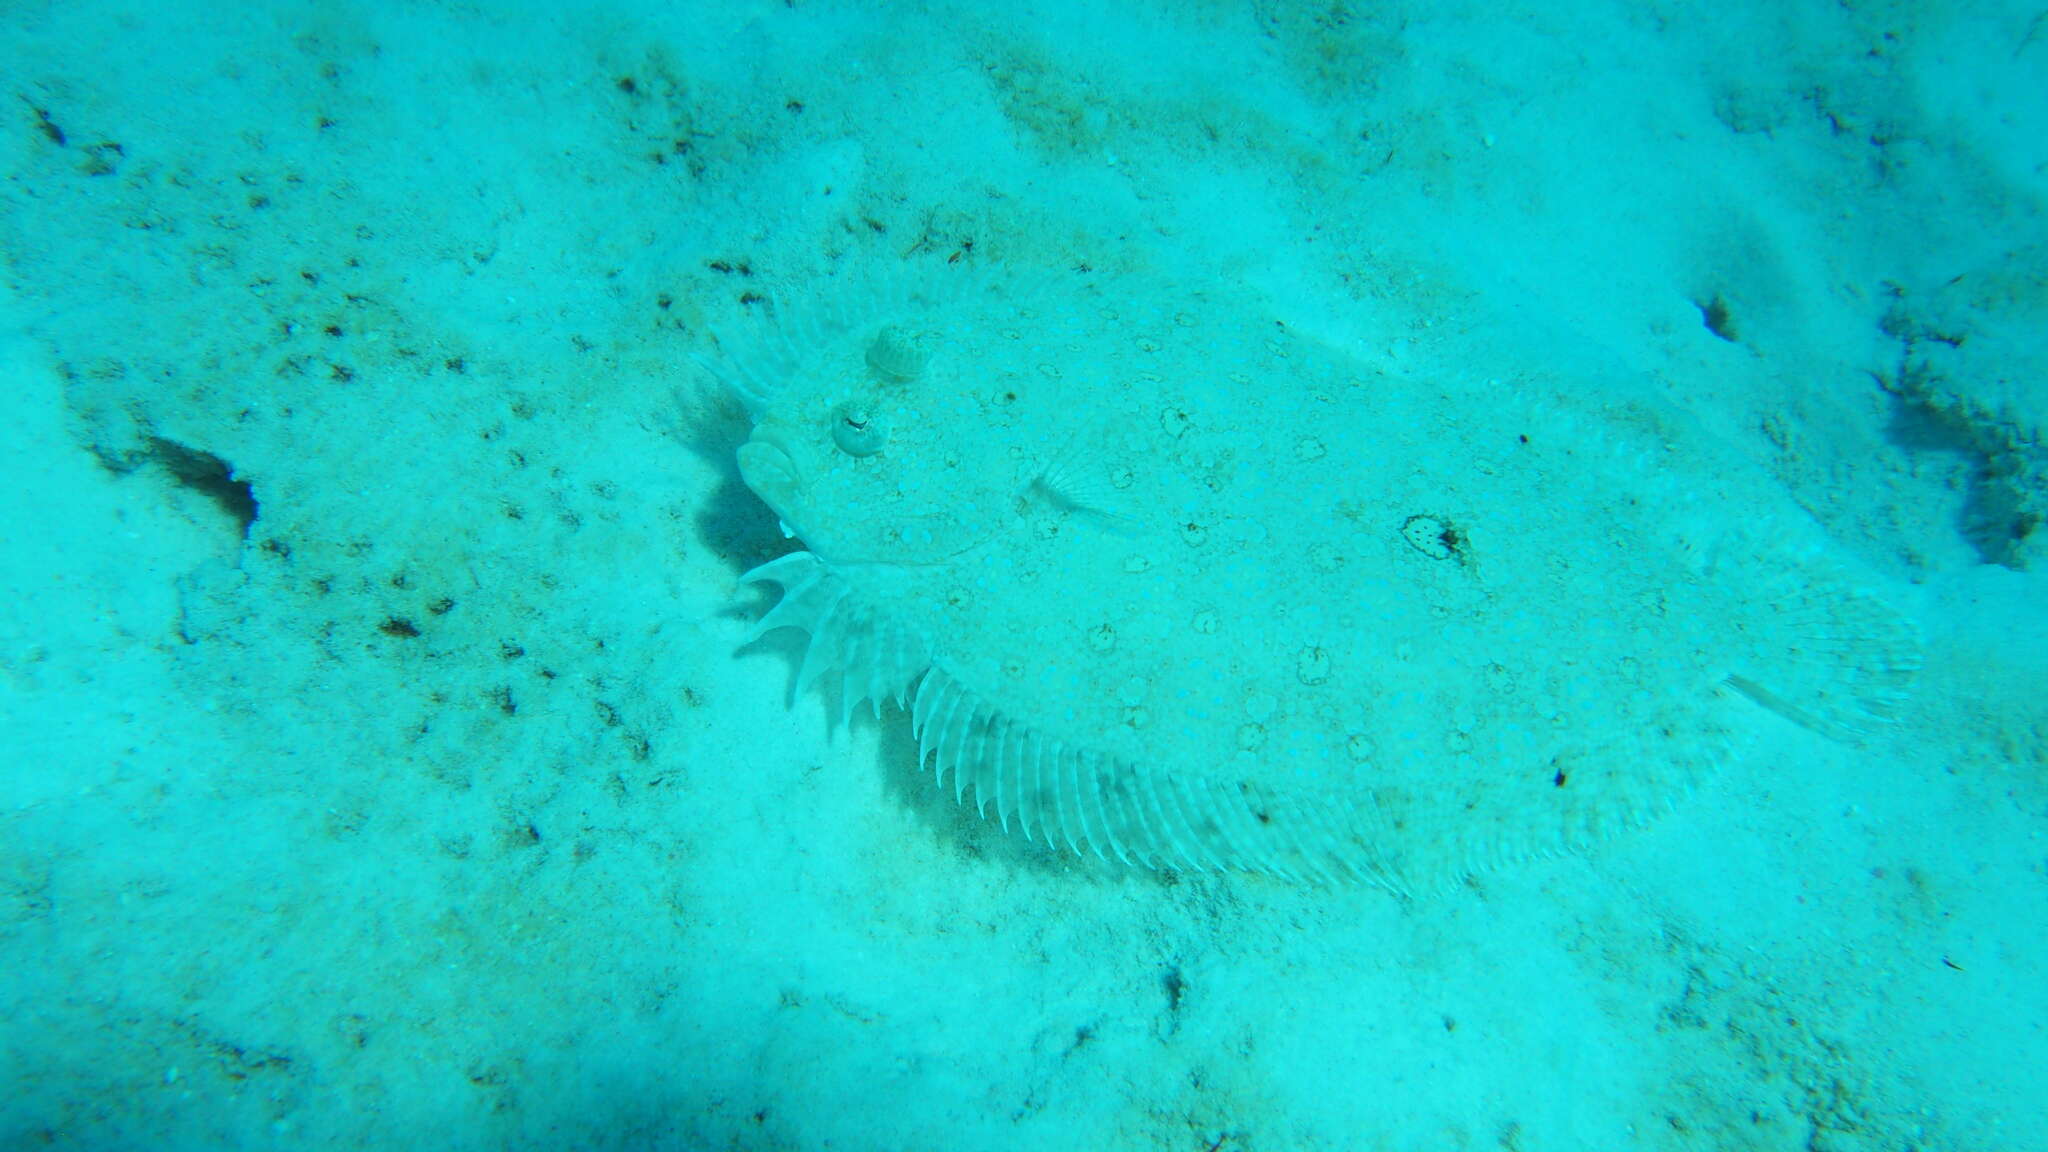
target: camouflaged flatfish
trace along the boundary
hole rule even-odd
[[[1488,383],[1394,378],[1288,329],[1240,294],[1113,278],[914,268],[793,308],[724,347],[715,367],[754,419],[737,459],[745,480],[803,547],[744,575],[782,590],[758,628],[796,627],[808,634],[798,685],[835,680],[842,709],[890,699],[909,709],[924,762],[978,812],[1039,841],[1143,866],[1431,887],[1499,861],[1584,845],[1655,816],[1733,754],[1742,728],[1770,712],[1848,737],[1893,714],[1918,664],[1909,628],[1826,557],[1812,524],[1755,512],[1766,486],[1718,477],[1667,478],[1655,439]]]

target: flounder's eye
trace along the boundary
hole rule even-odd
[[[869,367],[885,382],[902,383],[918,379],[924,372],[931,356],[925,341],[918,335],[893,324],[882,327],[869,343],[866,358]]]
[[[849,455],[857,457],[869,456],[880,452],[886,440],[886,433],[882,423],[869,405],[859,402],[847,402],[838,406],[832,414],[832,437],[835,444]]]

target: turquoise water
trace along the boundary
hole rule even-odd
[[[555,8],[318,4],[192,8],[14,3],[0,19],[8,130],[0,133],[0,436],[15,467],[0,503],[0,1148],[2048,1149],[2035,1070],[2048,1065],[2048,696],[2048,455],[2048,28],[2025,6],[1786,13],[1783,5],[934,7],[760,3]],[[900,712],[841,725],[829,696],[789,697],[794,641],[740,647],[761,601],[734,593],[737,574],[789,547],[732,462],[748,422],[701,370],[716,324],[856,267],[903,257],[1232,281],[1293,327],[1391,373],[1419,363],[1556,390],[1578,408],[1662,413],[1766,478],[1922,635],[1926,666],[1898,722],[1854,747],[1787,724],[1662,822],[1584,853],[1487,873],[1441,897],[1093,869],[1003,840],[931,787]]]

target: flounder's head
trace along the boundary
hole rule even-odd
[[[1005,428],[991,427],[984,400],[976,395],[959,341],[915,316],[850,328],[786,357],[781,378],[748,405],[756,414],[751,436],[738,450],[738,467],[747,485],[778,515],[785,529],[826,562],[936,563],[953,557],[992,533],[1003,501],[1016,487]]]

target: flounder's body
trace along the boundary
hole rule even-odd
[[[721,369],[756,419],[739,459],[744,478],[807,547],[747,574],[784,589],[761,629],[796,625],[811,634],[799,683],[835,673],[843,701],[907,699],[924,756],[986,815],[1053,844],[1161,868],[1233,869],[1426,887],[1502,859],[1584,844],[1653,816],[1721,762],[1757,704],[1839,734],[1886,717],[1915,668],[1913,639],[1890,611],[1847,585],[1837,568],[1722,505],[1741,487],[1701,478],[1697,497],[1624,441],[1494,386],[1388,378],[1274,322],[1237,297],[1075,277],[1012,290],[998,274],[937,271],[783,325]]]

